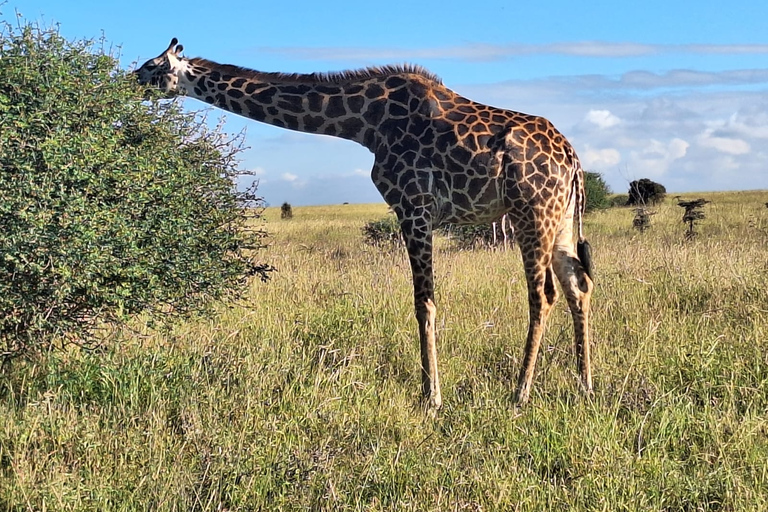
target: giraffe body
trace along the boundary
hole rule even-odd
[[[429,407],[440,408],[442,401],[437,367],[432,242],[432,231],[444,223],[465,224],[490,223],[507,214],[515,230],[516,239],[521,249],[528,285],[530,324],[515,399],[524,403],[529,397],[535,363],[547,317],[558,295],[554,280],[560,281],[573,316],[577,362],[584,390],[591,392],[588,322],[590,296],[592,291],[588,245],[582,235],[581,220],[584,208],[584,174],[570,142],[545,118],[479,104],[450,91],[433,75],[416,66],[387,67],[328,74],[263,73],[201,59],[180,57],[182,47],[174,40],[165,52],[136,70],[140,83],[156,85],[170,95],[184,94],[254,120],[297,131],[341,137],[364,145],[375,155],[371,178],[384,199],[398,216],[412,268],[415,310],[420,336],[423,393]],[[578,226],[578,245],[573,242],[574,219]]]

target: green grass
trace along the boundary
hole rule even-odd
[[[696,240],[684,242],[683,211],[671,199],[655,208],[651,229],[642,235],[631,229],[633,211],[621,208],[588,215],[585,228],[594,251],[597,286],[593,298],[594,398],[580,396],[573,354],[570,317],[561,298],[551,316],[529,405],[517,411],[511,401],[528,321],[524,278],[518,252],[493,250],[461,251],[440,239],[436,256],[439,355],[445,406],[433,420],[419,409],[418,345],[408,262],[402,249],[378,249],[362,244],[361,226],[386,214],[385,205],[294,208],[293,220],[280,221],[278,207],[265,212],[273,239],[262,257],[279,269],[269,284],[252,283],[248,303],[221,308],[217,318],[183,324],[164,335],[137,324],[114,334],[108,348],[91,352],[71,351],[7,365],[0,375],[0,510],[552,510],[768,510],[768,208],[768,192],[704,194],[710,200]]]

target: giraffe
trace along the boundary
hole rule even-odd
[[[529,400],[536,360],[547,319],[558,296],[555,278],[563,289],[574,324],[574,344],[581,387],[589,395],[592,391],[589,333],[590,300],[593,289],[589,245],[583,234],[582,219],[585,207],[584,174],[571,143],[545,118],[478,104],[446,88],[438,77],[416,65],[374,67],[335,73],[294,74],[256,71],[199,58],[182,57],[183,48],[175,37],[165,51],[134,71],[140,84],[160,88],[167,96],[186,95],[247,118],[296,131],[329,135],[354,141],[369,149],[375,157],[371,177],[378,191],[397,216],[405,242],[412,273],[415,315],[419,332],[423,404],[432,412],[442,407],[435,332],[436,316],[433,268],[433,230],[444,224],[486,224],[506,214],[514,227],[523,260],[528,292],[529,324],[514,400],[521,405]],[[574,223],[579,231],[574,244]]]

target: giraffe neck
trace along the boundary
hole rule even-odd
[[[330,74],[291,74],[259,72],[197,58],[182,60],[179,72],[179,89],[183,89],[187,95],[229,111],[267,124],[302,132],[329,135],[355,141],[375,152],[381,141],[387,134],[387,123],[397,126],[396,120],[408,118],[414,109],[427,113],[434,108],[435,102],[426,97],[430,81],[437,83],[437,79],[420,68],[378,68]],[[414,88],[419,99],[413,102]]]

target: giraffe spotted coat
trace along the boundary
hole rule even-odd
[[[429,408],[438,409],[442,403],[437,364],[432,246],[432,231],[444,223],[469,224],[491,223],[506,214],[513,226],[522,255],[528,288],[529,326],[516,393],[518,403],[529,399],[536,359],[548,316],[559,294],[554,280],[559,281],[573,318],[575,351],[582,387],[587,393],[592,391],[589,334],[589,313],[592,288],[589,246],[583,236],[582,219],[585,204],[583,171],[571,143],[545,118],[480,104],[449,90],[436,76],[417,66],[387,66],[335,73],[298,74],[262,72],[203,59],[181,57],[182,48],[174,39],[165,52],[141,66],[136,72],[139,82],[160,88],[170,96],[183,94],[257,121],[292,130],[344,138],[365,146],[375,155],[371,178],[384,199],[398,216],[408,252],[413,277],[415,309],[420,339],[423,395]],[[574,244],[573,223],[577,225],[577,240]]]

